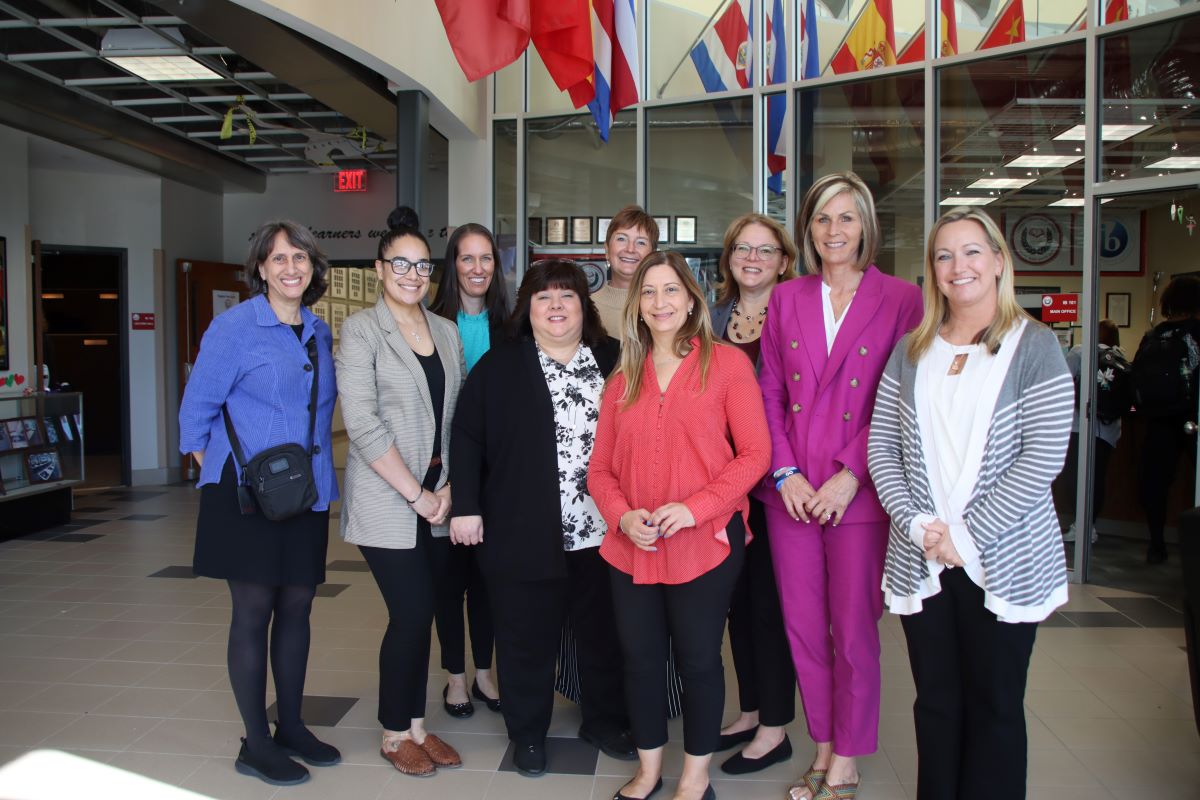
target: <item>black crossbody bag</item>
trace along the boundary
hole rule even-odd
[[[222,408],[227,434],[239,470],[238,493],[240,509],[243,515],[261,513],[267,520],[280,521],[294,517],[310,509],[318,500],[312,464],[319,379],[318,356],[316,350],[316,337],[309,339],[307,348],[313,374],[309,408],[309,431],[310,447],[306,449],[297,443],[287,443],[268,448],[246,461],[226,405]]]

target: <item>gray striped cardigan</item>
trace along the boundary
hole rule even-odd
[[[1030,321],[1021,335],[991,416],[979,477],[963,515],[968,532],[980,555],[978,564],[968,571],[985,592],[985,605],[1003,621],[1018,622],[1039,621],[1066,600],[1066,568],[1060,528],[1051,496],[1051,484],[1063,466],[1074,409],[1074,387],[1056,336],[1043,325]],[[898,343],[887,365],[878,390],[868,442],[869,473],[891,522],[883,582],[891,607],[901,613],[920,611],[922,599],[940,591],[937,574],[908,533],[918,515],[936,516],[915,399],[916,364],[907,359],[908,335]]]

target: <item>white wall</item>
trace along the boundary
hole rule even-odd
[[[6,240],[7,285],[1,288],[7,303],[9,371],[0,371],[0,379],[13,372],[31,377],[32,351],[32,324],[29,297],[31,290],[28,250],[26,244],[26,229],[29,219],[29,189],[28,136],[24,133],[0,126],[0,186],[4,187],[0,195],[0,233]]]

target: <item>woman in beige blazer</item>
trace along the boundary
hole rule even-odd
[[[376,265],[382,295],[375,307],[356,313],[343,322],[336,362],[341,410],[350,442],[340,523],[343,539],[360,547],[387,605],[389,618],[380,653],[379,719],[383,727],[382,756],[404,774],[431,775],[437,767],[458,767],[462,762],[456,750],[423,728],[435,592],[450,553],[446,518],[451,505],[447,463],[450,425],[465,369],[460,338],[453,324],[428,312],[421,304],[429,289],[431,270],[428,244],[411,209],[401,209],[402,223],[381,237]]]

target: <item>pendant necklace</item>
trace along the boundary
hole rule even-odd
[[[767,313],[767,306],[763,307],[756,317],[751,314],[745,314],[740,311],[737,300],[735,300],[731,310],[732,320],[730,327],[733,339],[740,341],[749,341],[754,339],[761,330],[763,322]],[[746,324],[746,330],[743,336],[739,324],[743,319]]]
[[[948,370],[947,375],[954,376],[960,374],[963,370],[970,354],[968,353],[961,353],[956,355],[955,355]]]

